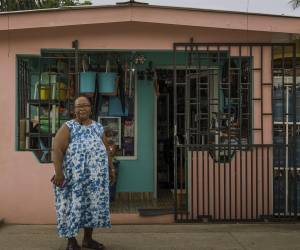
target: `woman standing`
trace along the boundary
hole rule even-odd
[[[108,158],[106,148],[106,139],[102,125],[90,119],[91,111],[91,102],[85,97],[80,97],[75,100],[75,112],[76,118],[65,123],[58,131],[54,140],[54,147],[53,158],[55,170],[55,175],[53,179],[55,196],[58,232],[60,236],[68,238],[67,250],[74,250],[81,249],[77,242],[76,237],[80,228],[84,228],[84,238],[82,243],[82,247],[93,249],[105,249],[102,244],[92,239],[93,228],[102,227],[111,227],[110,221],[109,204],[109,181]]]

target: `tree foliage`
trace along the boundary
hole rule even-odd
[[[297,8],[300,6],[300,0],[291,0],[290,2],[295,10]]]
[[[0,10],[3,11],[7,11],[28,10],[35,9],[56,8],[70,6],[89,5],[93,4],[88,0],[83,1],[77,0],[0,0]]]

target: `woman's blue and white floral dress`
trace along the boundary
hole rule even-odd
[[[76,120],[71,120],[65,123],[69,127],[70,137],[69,145],[64,157],[63,164],[63,170],[66,180],[66,184],[63,188],[55,187],[55,199],[58,229],[58,232],[61,237],[75,237],[78,233],[80,228],[91,227],[89,228],[104,227],[110,227],[109,196],[109,180],[108,159],[106,149],[101,139],[104,131],[102,125],[94,121],[89,126],[80,125]]]

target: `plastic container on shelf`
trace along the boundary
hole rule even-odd
[[[53,125],[51,119],[50,122],[50,128],[49,125],[49,120],[47,119],[43,119],[39,121],[40,125],[40,132],[43,133],[48,133],[50,132],[51,134],[52,126]],[[67,121],[67,119],[60,119],[60,123],[57,119],[55,122],[55,130],[57,130],[63,123]]]
[[[40,100],[48,100],[50,99],[51,91],[51,86],[47,85],[39,85],[39,96]]]
[[[55,84],[57,81],[57,74],[54,72],[42,72],[41,75],[41,84],[44,85]]]
[[[55,84],[52,88],[52,99],[64,101],[68,100],[67,99],[67,94],[68,90],[66,84],[62,82],[59,82]]]

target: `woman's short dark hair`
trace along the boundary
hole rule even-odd
[[[75,99],[82,98],[86,98],[84,99],[88,100],[89,103],[92,107],[93,102],[91,97],[84,95],[80,95]]]

